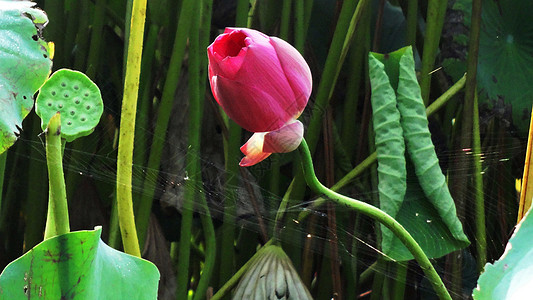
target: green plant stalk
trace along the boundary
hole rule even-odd
[[[359,283],[362,285],[367,283],[371,276],[378,272],[377,267],[377,260],[362,272],[361,273],[359,277]]]
[[[436,292],[440,299],[451,299],[441,279],[435,270],[433,266],[421,248],[405,228],[392,217],[376,207],[366,203],[337,193],[329,189],[320,183],[314,172],[311,153],[304,138],[299,148],[301,156],[303,172],[308,186],[318,194],[322,194],[338,204],[351,208],[370,217],[384,225],[395,234],[408,249],[417,261]]]
[[[231,289],[237,285],[240,279],[246,272],[253,263],[262,253],[262,249],[264,249],[268,246],[274,243],[274,239],[271,239],[262,247],[229,279],[217,292],[210,300],[217,300],[221,299],[227,295],[231,290]]]
[[[473,0],[468,54],[467,63],[467,75],[465,89],[465,107],[467,104],[472,112],[472,135],[472,139],[474,174],[475,195],[476,203],[476,241],[477,261],[478,271],[482,272],[487,260],[487,248],[484,199],[483,180],[481,158],[481,150],[480,131],[479,116],[476,86],[476,82],[479,47],[479,41],[481,26],[482,0]]]
[[[247,27],[249,8],[250,0],[238,0],[237,4],[236,13],[236,21],[235,26],[238,27]]]
[[[394,300],[400,300],[404,299],[405,289],[406,284],[407,272],[408,269],[406,264],[402,263],[396,263],[396,272],[394,280],[392,298]]]
[[[362,15],[362,11],[368,0],[362,0],[358,3],[354,0],[348,0],[343,3],[340,14],[329,51],[326,60],[323,73],[320,81],[307,132],[306,137],[309,141],[309,146],[312,153],[313,153],[317,145],[321,127],[323,114],[333,93],[336,81],[354,35],[356,26]]]
[[[79,9],[76,5],[78,0],[65,0],[65,14],[67,15],[66,22],[67,25],[65,27],[63,45],[63,53],[59,53],[60,56],[64,56],[64,65],[71,66],[72,64],[71,57],[72,59],[72,50],[74,49],[76,37],[78,26],[80,20],[79,13]]]
[[[145,44],[143,48],[143,53],[141,67],[140,84],[139,82],[141,96],[138,103],[137,112],[135,132],[134,148],[133,161],[134,165],[143,166],[146,164],[148,150],[147,145],[148,141],[148,137],[145,133],[148,127],[149,129],[150,119],[151,94],[152,68],[158,41],[158,36],[160,28],[158,24],[152,23],[149,27]],[[139,182],[136,186],[141,186],[143,182]]]
[[[215,271],[217,250],[216,243],[216,235],[209,208],[205,197],[205,193],[199,191],[198,204],[200,213],[200,217],[204,233],[205,247],[205,256],[204,265],[201,274],[194,296],[193,300],[200,300],[204,298],[211,283],[212,276]],[[200,32],[200,48],[204,49],[209,45],[210,39],[210,29],[212,13],[213,0],[204,0],[202,3],[202,16]],[[206,84],[207,76],[206,72],[208,63],[206,54],[205,55],[200,56],[200,91],[204,91]],[[200,101],[202,108],[199,110],[203,111],[203,101]],[[201,170],[200,164],[198,165],[196,169]],[[198,159],[196,163],[201,164]],[[199,100],[203,100],[202,96]]]
[[[74,67],[78,70],[82,70],[86,68],[87,57],[88,41],[90,40],[89,36],[89,16],[91,15],[91,11],[89,7],[89,1],[82,1],[78,5],[77,9],[79,18],[79,22],[76,39],[76,45],[77,45],[74,63]]]
[[[48,206],[46,220],[45,225],[44,238],[56,236],[57,234],[56,229],[55,218],[53,217],[55,213],[54,210],[54,206],[50,203],[53,201],[50,189],[48,191]],[[65,145],[66,147],[66,142],[63,138],[61,141],[62,151],[62,156],[64,155]],[[68,180],[68,175],[67,178]]]
[[[295,0],[294,27],[294,46],[303,56],[304,52],[305,42],[307,29],[305,27],[305,13],[304,0]]]
[[[372,284],[372,292],[370,296],[370,300],[389,300],[385,288],[387,277],[386,275],[387,271],[388,262],[382,258],[378,258],[377,263],[377,268],[385,271],[376,273],[375,272]]]
[[[234,248],[236,230],[235,226],[236,210],[236,190],[239,183],[238,176],[239,173],[238,168],[239,146],[241,138],[241,128],[233,121],[229,119],[229,126],[228,131],[229,135],[227,143],[227,150],[225,191],[224,206],[223,223],[221,227],[221,247],[220,258],[221,256],[220,267],[219,282],[224,282],[230,278],[233,273],[235,254]]]
[[[193,9],[196,0],[183,0],[178,23],[168,70],[163,89],[163,92],[158,111],[158,116],[155,127],[154,135],[148,160],[147,169],[155,171],[154,177],[158,177],[161,156],[165,140],[166,133],[172,109],[172,105],[182,68],[182,62],[184,57],[191,20],[190,16],[194,14]],[[135,208],[136,222],[139,240],[141,246],[143,248],[146,235],[153,199],[155,192],[155,185],[150,184],[150,180],[145,179],[143,183],[143,194]]]
[[[428,0],[426,29],[423,50],[421,71],[420,84],[422,97],[426,106],[428,105],[429,101],[431,78],[431,72],[433,68],[439,44],[448,0]]]
[[[61,235],[70,232],[68,209],[62,159],[61,126],[60,114],[58,113],[50,119],[46,132],[46,152],[50,192],[49,210],[53,213],[49,216],[54,220],[51,226],[55,227],[45,231],[48,235],[45,234],[45,239],[47,239],[57,235]]]
[[[102,61],[100,57],[102,41],[103,34],[102,34],[104,23],[106,7],[106,0],[95,0],[95,8],[91,32],[91,37],[88,57],[87,60],[87,69],[86,73],[89,78],[95,78],[95,76],[98,72],[98,64]]]
[[[292,0],[283,0],[282,10],[281,11],[280,32],[280,38],[285,40],[288,41],[289,35],[289,29],[291,20],[290,16],[291,14]]]
[[[200,50],[199,43],[199,30],[201,15],[197,14],[192,21],[189,36],[190,49],[189,50],[189,103],[188,146],[186,157],[186,170],[189,178],[185,187],[185,192],[182,209],[182,218],[180,234],[177,274],[177,290],[176,295],[177,299],[187,299],[187,294],[189,286],[189,272],[191,244],[194,201],[197,197],[197,187],[201,185],[201,173],[199,169],[200,141],[202,110],[200,87],[200,53],[204,52]],[[198,2],[196,8],[200,7]]]
[[[406,38],[407,44],[413,46],[411,47],[416,48],[416,36],[418,24],[418,0],[408,0],[407,9],[407,29]]]
[[[132,255],[140,257],[141,256],[139,244],[136,231],[132,200],[132,167],[136,111],[139,85],[139,80],[141,64],[142,51],[146,13],[146,0],[134,0],[131,17],[132,17],[129,41],[128,54],[128,59],[125,78],[120,127],[120,134],[117,159],[117,206],[120,229],[125,252]]]
[[[359,94],[361,85],[364,85],[365,80],[362,78],[364,66],[368,51],[365,41],[368,37],[369,29],[369,18],[363,18],[361,25],[357,28],[355,38],[354,44],[350,50],[349,63],[349,70],[350,68],[348,83],[346,89],[346,95],[344,103],[342,130],[342,143],[344,146],[346,152],[349,156],[351,162],[354,156],[357,142],[356,135],[355,116],[356,116],[359,99]]]
[[[476,244],[477,258],[478,272],[482,272],[487,261],[486,221],[484,199],[483,174],[481,156],[482,156],[481,149],[479,114],[477,92],[474,98],[473,125],[473,146],[474,172],[475,176],[474,178],[476,206]]]
[[[123,63],[123,74],[125,74],[126,73],[129,44],[129,39],[131,27],[132,14],[133,4],[133,0],[126,0],[124,22],[125,20],[123,31],[124,29],[124,36]]]
[[[66,21],[65,14],[65,5],[64,0],[45,0],[44,7],[49,19],[54,21],[46,27],[47,38],[54,42],[58,46],[55,50],[54,65],[63,66],[63,59],[67,57],[67,53],[63,53],[61,48],[64,44],[65,30]]]
[[[120,231],[120,227],[118,217],[118,210],[117,205],[116,192],[113,196],[112,204],[111,209],[111,213],[109,225],[110,229],[109,230],[108,245],[113,248],[119,250],[120,250],[122,241],[121,238]]]
[[[205,193],[200,193],[198,197],[199,201],[198,205],[201,212],[200,217],[205,237],[205,260],[201,275],[193,300],[199,300],[204,299],[208,288],[210,284],[210,280],[214,271],[216,255],[216,240],[215,231],[210,212],[205,197]]]
[[[307,36],[307,34],[311,18],[313,8],[314,0],[304,0],[304,36]]]
[[[330,190],[337,191],[345,186],[351,182],[370,166],[376,162],[377,158],[377,153],[373,152],[369,156],[331,187]],[[428,117],[438,111],[443,106],[455,95],[465,86],[466,76],[464,76],[459,80],[429,106],[426,109],[426,113]],[[307,217],[311,211],[315,209],[326,201],[324,197],[320,197],[314,200],[311,208],[307,210],[302,211],[299,215],[297,220],[301,221]]]
[[[228,135],[226,151],[225,172],[226,176],[225,185],[224,206],[223,223],[221,227],[222,237],[221,242],[220,263],[219,283],[224,282],[232,276],[234,269],[235,254],[234,247],[236,230],[235,228],[236,206],[236,189],[239,183],[238,175],[239,173],[238,169],[239,167],[237,163],[240,155],[239,149],[241,140],[241,128],[234,122],[228,119]],[[247,25],[248,7],[249,1],[240,0],[237,4],[236,27],[242,27]]]

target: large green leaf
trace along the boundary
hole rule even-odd
[[[33,95],[46,79],[50,71],[52,63],[49,57],[48,46],[41,38],[41,30],[48,21],[46,14],[41,10],[33,8],[34,3],[25,1],[0,1],[0,108],[0,154],[8,148],[16,141],[22,126],[22,120],[27,116],[33,105]]]
[[[532,239],[533,233],[533,215],[531,209],[516,228],[515,232],[509,241],[505,251],[501,258],[493,264],[486,264],[484,273],[479,278],[477,287],[473,290],[473,298],[478,300],[493,299],[503,300],[520,299],[531,299],[533,294],[533,255]]]
[[[401,185],[400,177],[392,173],[402,174],[404,170],[386,170],[394,176],[379,176],[380,207],[400,222],[410,233],[420,245],[428,257],[435,258],[467,246],[469,242],[456,215],[454,202],[449,193],[431,141],[425,110],[420,94],[420,89],[416,79],[412,49],[408,47],[385,55],[372,53],[370,61],[370,75],[372,86],[372,97],[389,98],[384,100],[398,105],[398,113],[401,117],[400,123],[401,127],[400,131],[407,144],[407,151],[413,163],[407,170],[407,190],[404,198],[382,197],[383,189],[389,189],[389,194],[395,190],[389,187]],[[382,248],[384,253],[393,259],[402,261],[412,259],[412,255],[398,239],[389,230],[383,229],[382,234]],[[400,166],[396,153],[399,147],[396,142],[378,145],[378,134],[376,130],[376,146],[381,147],[382,153],[378,149],[378,173],[382,163],[393,166]],[[374,120],[374,124],[382,122],[378,127],[391,127],[383,131],[389,134],[397,131],[392,126],[398,126],[397,122],[392,122],[388,119]],[[391,93],[386,90],[396,90],[396,94]],[[386,138],[389,142],[396,139]],[[395,203],[386,203],[392,199]],[[384,184],[382,180],[390,180]],[[393,159],[397,162],[387,162]],[[394,158],[388,153],[394,154]]]
[[[79,231],[58,236],[44,241],[7,266],[0,276],[0,299],[10,299],[14,300],[23,299],[119,299],[157,299],[159,273],[155,265],[145,260],[118,251],[108,246],[100,239],[101,233],[101,228],[97,228],[93,231]]]
[[[532,82],[533,74],[533,1],[499,0],[483,0],[482,27],[480,38],[478,76],[479,88],[487,92],[490,104],[501,110],[512,113],[512,123],[522,132],[527,132],[531,107],[533,100],[533,86]]]

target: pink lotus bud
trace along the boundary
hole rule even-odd
[[[228,28],[208,47],[209,73],[211,88],[216,100],[230,118],[246,130],[257,133],[240,149],[247,155],[242,161],[248,160],[243,165],[252,165],[264,159],[273,152],[288,152],[284,149],[295,149],[299,144],[303,135],[303,124],[294,122],[302,112],[307,104],[312,88],[312,79],[310,69],[301,54],[287,42],[275,37],[269,37],[255,30],[243,28]],[[275,142],[271,144],[268,140],[274,136]],[[277,131],[273,136],[268,134],[272,131]],[[262,141],[269,136],[266,144]]]

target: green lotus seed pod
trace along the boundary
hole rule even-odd
[[[70,142],[79,137],[85,136],[91,133],[98,123],[103,112],[103,103],[100,91],[96,84],[89,79],[86,75],[80,72],[67,69],[62,69],[57,71],[43,84],[37,97],[35,106],[37,115],[41,118],[42,124],[42,129],[45,130],[50,118],[58,112],[61,114],[61,136]]]

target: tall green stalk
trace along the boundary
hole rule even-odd
[[[304,54],[304,49],[306,36],[307,28],[305,28],[305,13],[304,0],[298,0],[295,2],[294,25],[294,46],[300,53]]]
[[[101,61],[101,57],[103,34],[104,21],[105,17],[106,5],[106,0],[95,0],[95,10],[93,16],[93,20],[91,32],[91,38],[89,52],[87,62],[87,69],[86,73],[89,78],[95,78],[95,76],[98,72],[98,67]]]
[[[238,169],[239,167],[237,163],[239,159],[240,153],[239,149],[241,140],[241,127],[231,120],[228,120],[228,136],[226,152],[225,170],[226,174],[225,184],[224,207],[223,223],[221,229],[222,234],[220,252],[220,273],[218,279],[220,283],[224,282],[232,276],[234,269],[235,254],[234,247],[235,238],[236,198],[237,197],[236,190],[239,183],[238,175],[239,173]],[[249,1],[245,0],[239,0],[237,4],[236,27],[243,27],[247,25],[247,21]]]
[[[407,44],[412,46],[414,49],[416,46],[416,36],[418,24],[418,0],[408,0],[407,3],[407,17],[406,15],[407,23],[407,31],[406,38]]]
[[[346,0],[343,4],[325,64],[321,79],[318,88],[309,125],[307,130],[306,137],[309,141],[310,152],[314,152],[316,146],[320,135],[323,114],[333,93],[338,76],[355,32],[356,26],[362,15],[362,11],[369,0]]]
[[[70,232],[69,219],[66,194],[65,182],[63,169],[62,156],[61,127],[61,121],[60,114],[58,113],[50,119],[46,132],[46,153],[47,161],[50,192],[49,209],[52,213],[48,216],[54,220],[50,224],[52,228],[47,228],[45,231],[45,239],[47,239],[57,235],[61,235]]]
[[[474,179],[476,206],[475,204],[476,224],[476,241],[477,261],[478,271],[482,272],[487,261],[487,249],[486,224],[485,209],[484,190],[482,164],[482,157],[480,135],[479,113],[478,108],[478,100],[477,93],[474,97],[473,126],[473,147],[474,169],[475,178]]]
[[[289,29],[291,20],[290,16],[291,14],[292,0],[283,0],[282,10],[281,11],[280,32],[280,38],[281,38],[288,41],[289,33]]]
[[[487,256],[486,230],[484,201],[483,180],[481,160],[481,147],[479,121],[479,116],[476,87],[476,81],[479,47],[479,40],[481,25],[482,0],[472,0],[472,12],[469,45],[467,61],[467,75],[465,89],[465,106],[470,107],[465,112],[472,111],[472,141],[473,157],[475,194],[476,204],[476,245],[478,270],[481,272],[486,264]]]
[[[186,170],[189,178],[186,183],[181,215],[182,219],[180,233],[177,280],[177,290],[176,295],[177,299],[186,299],[189,286],[189,269],[192,231],[193,212],[195,200],[198,196],[197,188],[200,184],[201,180],[201,171],[199,167],[200,141],[202,110],[201,100],[203,99],[200,86],[200,55],[204,52],[200,50],[199,43],[199,31],[201,15],[197,13],[192,21],[189,36],[189,105],[188,144],[186,156]],[[196,10],[200,7],[199,3],[196,3]]]
[[[147,169],[154,173],[150,175],[157,178],[159,171],[161,156],[165,140],[166,133],[172,110],[173,99],[178,86],[179,78],[181,73],[183,60],[187,43],[191,21],[191,17],[194,13],[195,0],[183,0],[178,21],[177,28],[167,74],[163,88],[163,92],[159,106],[152,144],[148,160]],[[140,245],[144,246],[152,203],[155,192],[155,185],[151,185],[151,180],[145,179],[142,187],[143,195],[135,205],[136,223]]]
[[[349,77],[346,89],[346,95],[344,103],[342,129],[342,144],[351,161],[353,160],[357,143],[355,117],[357,114],[357,109],[359,98],[360,88],[366,84],[363,76],[368,53],[368,49],[366,40],[369,39],[370,21],[369,15],[367,12],[356,30],[355,39],[349,53]]]
[[[132,199],[132,170],[135,123],[139,85],[139,79],[140,73],[145,20],[146,16],[146,0],[134,0],[131,17],[131,25],[129,41],[127,65],[125,77],[124,92],[121,114],[120,131],[117,160],[117,206],[119,222],[125,252],[139,257],[141,256],[134,219]]]
[[[299,148],[304,176],[309,187],[319,194],[322,194],[338,204],[352,209],[366,215],[382,224],[392,231],[411,253],[420,266],[436,292],[440,299],[451,299],[451,298],[442,281],[431,263],[421,248],[418,244],[405,228],[393,218],[378,208],[369,204],[337,193],[329,189],[320,183],[314,172],[311,153],[304,138]]]
[[[429,98],[431,78],[431,74],[434,64],[440,40],[447,4],[448,0],[429,0],[428,3],[426,23],[426,29],[423,50],[420,82],[421,94],[425,105],[427,106],[429,102]]]
[[[394,279],[392,298],[394,300],[403,300],[404,298],[406,283],[407,273],[408,269],[408,265],[400,262],[399,262],[395,264],[396,270],[395,276]]]

